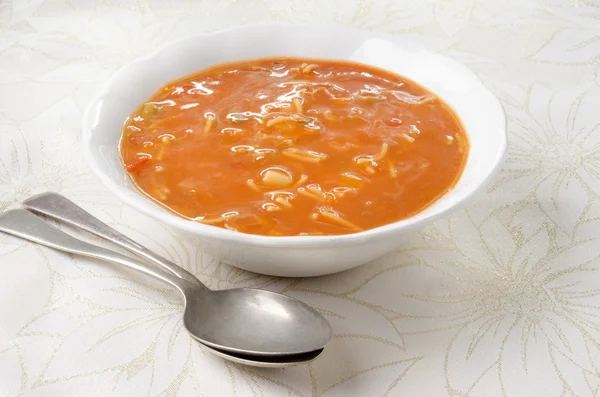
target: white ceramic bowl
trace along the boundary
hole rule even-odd
[[[104,184],[125,203],[142,212],[179,230],[193,235],[206,252],[225,262],[250,271],[277,276],[317,276],[341,271],[366,263],[394,250],[399,245],[403,235],[439,218],[463,204],[487,182],[501,164],[507,145],[505,114],[499,101],[468,68],[449,58],[429,51],[400,37],[375,34],[338,26],[263,24],[242,27],[181,39],[125,66],[112,76],[100,93],[90,104],[83,118],[83,139],[86,157],[92,169]],[[287,56],[356,61],[386,69],[414,80],[443,98],[458,114],[470,139],[471,149],[464,173],[454,189],[426,210],[411,218],[355,234],[338,236],[274,237],[243,234],[182,219],[162,208],[144,196],[132,185],[120,161],[118,146],[124,119],[165,83],[215,64],[239,60],[275,56]]]

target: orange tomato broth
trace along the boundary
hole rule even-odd
[[[380,69],[352,62],[290,58],[272,58],[219,65],[166,84],[125,121],[120,147],[122,160],[130,177],[140,190],[170,210],[188,219],[245,233],[275,236],[348,234],[377,227],[410,217],[422,211],[448,192],[460,177],[468,156],[468,138],[453,110],[439,98],[411,80]]]

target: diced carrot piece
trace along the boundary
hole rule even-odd
[[[150,160],[150,156],[139,156],[134,161],[127,164],[126,165],[126,170],[129,172],[136,172],[140,170],[140,168]]]

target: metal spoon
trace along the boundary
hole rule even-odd
[[[75,238],[48,224],[28,211],[18,209],[9,211],[0,214],[0,230],[19,237],[68,252],[114,261],[119,260],[119,263],[155,276],[162,273],[170,277],[174,277],[161,271],[153,271],[141,270],[140,266],[147,266],[115,252],[85,242]],[[240,364],[268,368],[278,368],[305,364],[313,360],[323,352],[322,348],[317,350],[299,354],[283,355],[255,355],[231,352],[222,350],[200,343],[205,348],[212,353],[220,357]],[[106,256],[100,254],[110,254],[110,259]]]
[[[64,197],[55,193],[46,193],[24,201],[25,208],[47,215],[88,231],[141,255],[178,275],[173,275],[113,251],[77,239],[46,223],[34,215],[22,210],[13,210],[0,214],[0,230],[39,243],[70,252],[112,261],[132,268],[169,283],[177,288],[185,297],[184,324],[192,336],[203,344],[226,354],[233,354],[245,358],[249,356],[264,356],[265,361],[272,361],[278,356],[313,354],[324,348],[331,338],[331,327],[325,318],[309,306],[295,299],[269,291],[252,289],[235,289],[219,291],[212,291],[206,287],[192,274],[141,246],[103,223]]]

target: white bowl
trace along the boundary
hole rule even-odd
[[[104,184],[126,204],[174,228],[194,235],[206,252],[237,267],[264,274],[279,276],[317,276],[342,271],[366,263],[394,250],[399,245],[403,235],[439,218],[463,204],[485,184],[500,166],[507,147],[505,114],[499,101],[468,68],[449,58],[432,52],[400,37],[376,34],[333,25],[303,25],[261,24],[234,28],[223,31],[185,38],[169,44],[123,67],[112,77],[86,110],[83,120],[83,139],[86,157],[92,169]],[[446,101],[460,117],[470,140],[470,154],[462,177],[453,189],[432,206],[413,217],[377,228],[350,235],[274,237],[243,234],[186,220],[171,213],[144,196],[132,185],[121,163],[118,147],[124,119],[165,83],[215,64],[239,60],[275,56],[286,56],[356,61],[382,68],[407,77],[426,87]]]

